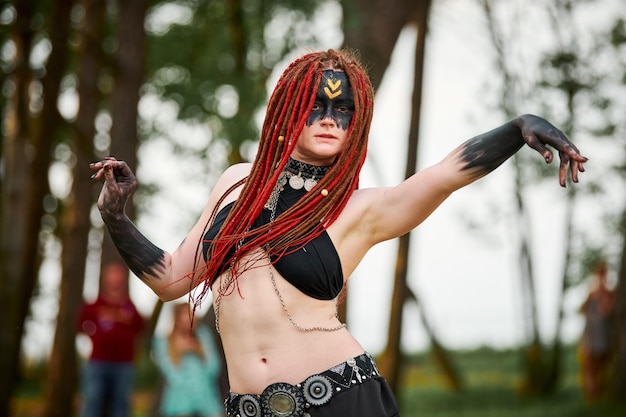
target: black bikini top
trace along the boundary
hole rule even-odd
[[[298,250],[292,252],[288,249],[287,254],[277,260],[273,257],[275,269],[290,283],[303,293],[316,299],[325,300],[331,300],[338,296],[343,287],[343,273],[338,253],[325,229],[320,235]],[[213,223],[205,235],[203,242],[203,252],[205,260],[212,241],[218,233],[235,202],[228,204],[219,211]],[[295,190],[286,185],[279,196],[276,211],[277,216],[295,203],[307,191],[303,189]],[[254,223],[253,228],[269,223],[271,214],[270,210],[264,208],[261,214]],[[226,264],[220,270],[226,270]]]

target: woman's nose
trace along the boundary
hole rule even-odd
[[[323,125],[330,125],[335,126],[337,122],[336,121],[332,115],[332,111],[325,111],[321,116],[320,123]]]

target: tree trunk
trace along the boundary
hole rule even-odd
[[[364,62],[369,68],[369,73],[373,86],[377,89],[390,62],[392,53],[397,40],[402,29],[424,9],[428,9],[431,0],[348,0],[342,2],[344,20],[343,24],[344,40],[344,47],[358,50]]]
[[[133,1],[119,1],[119,19],[117,33],[119,45],[114,57],[115,73],[115,83],[111,98],[110,110],[113,122],[111,132],[111,139],[110,154],[122,160],[126,161],[133,171],[137,173],[137,150],[139,144],[137,130],[139,94],[144,76],[146,35],[144,28],[144,20],[148,5],[148,0],[137,0]],[[105,233],[102,251],[102,265],[120,259],[119,255],[108,234]],[[129,218],[133,220],[135,212],[134,205],[131,199],[126,206],[126,212]]]
[[[381,359],[381,372],[386,378],[394,392],[399,392],[400,384],[400,369],[403,361],[401,351],[401,335],[404,305],[407,298],[407,280],[411,233],[400,236],[397,255],[390,314],[387,343]],[[422,97],[422,85],[425,54],[426,37],[428,30],[428,19],[430,7],[430,1],[424,1],[419,4],[420,7],[416,14],[418,28],[415,55],[415,60],[410,127],[409,131],[405,175],[406,179],[415,173],[417,166],[420,120]]]
[[[557,322],[555,326],[555,334],[552,347],[552,354],[549,360],[544,387],[545,393],[552,393],[557,389],[561,379],[562,369],[562,356],[563,348],[561,338],[562,325],[565,313],[565,296],[569,286],[569,280],[571,273],[572,258],[573,250],[572,246],[574,225],[573,223],[576,191],[574,187],[569,187],[567,190],[568,197],[566,203],[566,213],[564,217],[566,225],[566,232],[564,238],[566,243],[566,247],[561,280],[561,291],[559,295]]]
[[[511,159],[514,167],[514,177],[515,217],[517,221],[519,253],[518,257],[521,282],[525,324],[526,328],[527,345],[523,347],[522,352],[525,369],[525,375],[521,385],[521,391],[527,393],[535,393],[541,391],[539,387],[543,384],[545,372],[544,365],[544,351],[540,337],[538,327],[537,305],[533,272],[533,258],[530,250],[533,246],[530,234],[530,225],[529,214],[523,199],[522,164],[518,155],[514,155]],[[490,0],[482,0],[483,9],[486,17],[490,37],[497,54],[497,69],[501,72],[503,85],[500,103],[504,114],[508,119],[517,115],[516,102],[520,98],[515,93],[517,85],[514,74],[507,66],[508,59],[505,40],[496,25],[496,21],[493,15]]]
[[[25,322],[36,281],[38,266],[41,260],[39,248],[39,229],[43,212],[42,198],[48,191],[48,170],[50,154],[47,142],[51,137],[38,136],[29,111],[29,89],[34,78],[28,63],[34,35],[31,24],[35,13],[35,5],[27,0],[13,2],[17,15],[11,31],[11,37],[15,47],[14,71],[7,78],[13,85],[13,95],[7,99],[6,111],[3,115],[5,132],[3,143],[4,170],[1,207],[2,217],[0,240],[0,304],[4,307],[0,325],[0,415],[9,415],[10,400],[18,379],[20,358],[20,348]]]
[[[448,386],[455,391],[461,391],[463,388],[463,379],[457,368],[451,360],[447,350],[440,342],[433,329],[427,316],[426,310],[414,292],[409,288],[407,288],[408,298],[416,303],[418,308],[423,327],[428,335],[433,357],[441,370],[443,371]]]
[[[406,169],[406,176],[413,174],[416,168],[422,81],[422,76],[426,30],[431,0],[358,0],[344,3],[344,32],[345,36],[344,47],[359,50],[362,60],[370,67],[369,74],[375,89],[379,86],[391,59],[391,54],[402,29],[409,23],[416,23],[419,29],[418,40],[416,48],[416,63],[412,113]],[[399,384],[399,371],[401,364],[400,344],[402,321],[402,312],[407,293],[406,280],[410,235],[400,237],[394,277],[394,287],[392,296],[387,345],[379,359],[379,369],[388,381],[392,389],[396,392]]]
[[[95,133],[94,122],[99,106],[97,82],[102,64],[100,43],[103,37],[104,18],[106,11],[104,2],[94,0],[82,2],[85,6],[85,15],[80,34],[81,44],[77,74],[79,79],[78,96],[80,105],[74,132],[73,149],[75,157],[75,164],[73,168],[73,187],[62,214],[60,226],[62,246],[60,296],[56,328],[45,387],[44,417],[61,417],[73,414],[73,400],[77,384],[77,360],[75,344],[76,332],[76,319],[82,299],[89,232],[91,227],[90,214],[92,203],[92,185],[88,165],[93,159],[93,140]]]

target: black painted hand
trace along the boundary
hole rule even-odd
[[[586,157],[582,156],[577,148],[567,137],[563,132],[544,119],[533,115],[527,114],[518,117],[515,121],[526,144],[541,154],[547,163],[551,163],[553,159],[553,152],[545,146],[549,145],[558,151],[560,160],[559,175],[559,182],[561,186],[565,187],[568,168],[571,174],[571,179],[574,183],[578,183],[578,172],[585,172],[583,163],[587,161]]]
[[[132,171],[124,161],[119,161],[112,157],[107,157],[102,161],[90,164],[90,168],[97,171],[92,177],[94,179],[104,178],[104,183],[97,204],[103,219],[112,218],[123,215],[126,202],[135,190],[137,185],[137,181]]]

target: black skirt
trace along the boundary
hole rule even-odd
[[[400,416],[395,398],[388,384],[382,377],[378,376],[371,379],[365,383],[355,386],[339,395],[334,396],[328,403],[319,407],[311,407],[308,411],[311,417],[395,417]]]

